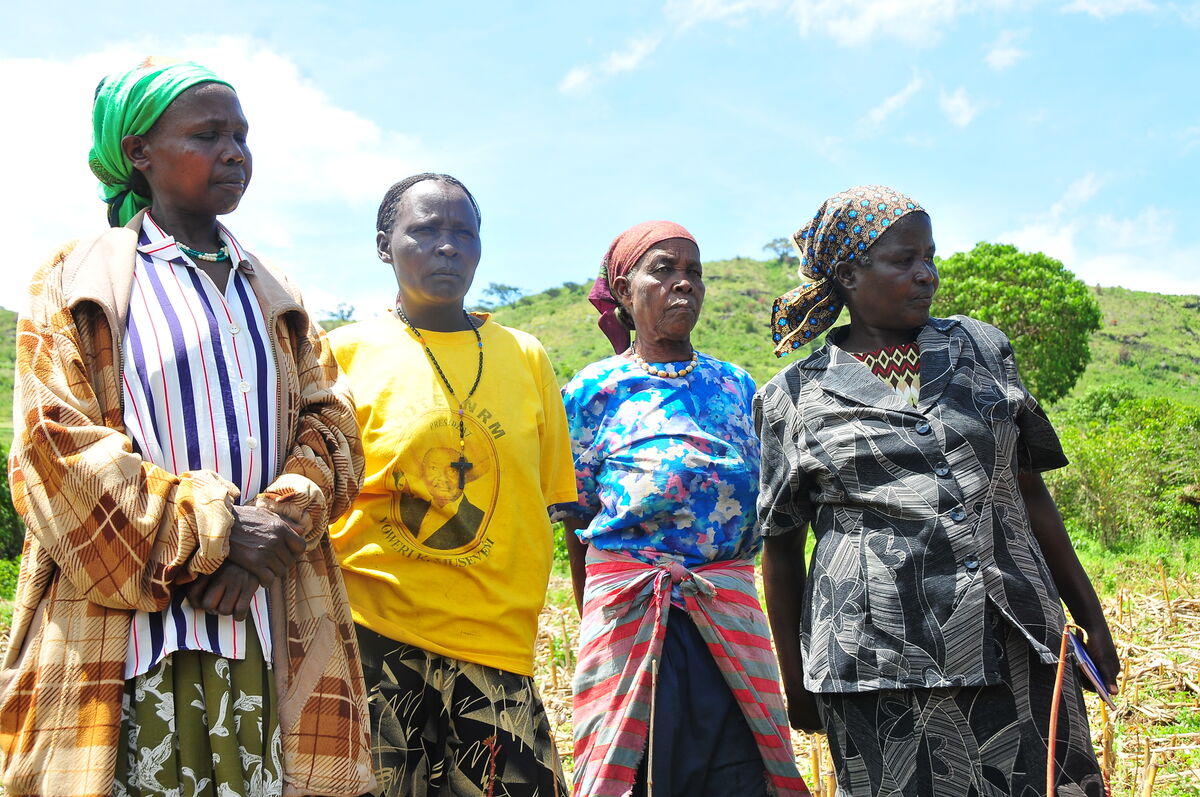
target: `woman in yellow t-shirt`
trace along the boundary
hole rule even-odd
[[[364,489],[349,513],[331,531],[353,609],[368,688],[376,775],[386,795],[480,794],[566,795],[565,783],[541,701],[531,680],[534,642],[552,560],[552,534],[546,507],[577,498],[566,419],[553,369],[541,344],[533,336],[495,324],[486,313],[466,313],[463,303],[480,259],[479,209],[470,192],[452,176],[425,173],[405,179],[389,189],[378,212],[378,257],[393,266],[399,291],[392,315],[339,328],[329,335],[337,360],[354,393],[366,460]]]

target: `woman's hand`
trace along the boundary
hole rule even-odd
[[[229,539],[229,552],[226,561],[237,565],[254,576],[264,586],[271,586],[276,579],[284,577],[306,546],[302,535],[294,525],[287,520],[263,508],[252,506],[234,506],[234,522]]]
[[[260,585],[260,581],[250,572],[236,564],[226,561],[212,574],[203,576],[186,586],[188,600],[194,608],[210,613],[232,616],[239,621],[246,619],[252,598]]]
[[[793,729],[810,733],[819,731],[824,728],[823,722],[817,708],[816,698],[812,693],[802,688],[794,688],[787,691],[787,709],[789,724]]]
[[[1118,677],[1121,670],[1121,664],[1107,622],[1101,617],[1098,622],[1089,625],[1078,623],[1087,633],[1086,649],[1099,671],[1110,694],[1114,695],[1118,694]],[[1080,679],[1085,688],[1091,689],[1091,683],[1086,679]]]

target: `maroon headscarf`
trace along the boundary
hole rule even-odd
[[[696,243],[695,239],[683,226],[667,221],[651,221],[638,224],[628,229],[613,240],[602,262],[600,273],[587,297],[601,314],[597,324],[611,342],[617,354],[629,348],[631,341],[630,333],[615,315],[619,303],[612,291],[610,283],[618,277],[627,275],[643,255],[655,245],[665,240],[679,238]]]

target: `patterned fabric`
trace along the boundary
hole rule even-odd
[[[565,797],[568,791],[543,705],[531,677],[441,656],[401,642],[396,642],[358,625],[362,663],[369,690],[369,704],[374,741],[373,757],[379,789],[375,794],[391,797],[500,797]]]
[[[572,441],[579,502],[558,509],[591,522],[579,532],[580,539],[601,550],[626,551],[647,561],[657,561],[665,554],[690,567],[712,561],[751,558],[760,547],[752,510],[758,485],[759,447],[751,424],[751,404],[755,388],[753,380],[739,367],[700,353],[697,368],[684,379],[652,376],[626,357],[614,356],[586,366],[562,389]]]
[[[865,363],[874,374],[895,390],[906,401],[915,408],[919,403],[920,383],[920,352],[918,344],[914,341],[909,343],[865,353],[852,353],[854,357]]]
[[[817,693],[998,684],[1002,679],[995,634],[985,620],[989,603],[1023,634],[1045,663],[1055,662],[1064,616],[1056,586],[1029,523],[1017,481],[1017,472],[1060,467],[1067,463],[1051,424],[1020,380],[1009,341],[994,327],[960,316],[950,319],[932,319],[919,332],[921,391],[915,409],[840,346],[841,330],[834,330],[824,348],[781,372],[756,396],[755,421],[763,441],[763,476],[758,508],[763,535],[791,534],[811,524],[816,542],[802,609],[801,636],[806,688]]]
[[[224,296],[147,213],[143,218],[122,347],[124,423],[135,450],[146,461],[175,474],[204,468],[240,487],[240,503],[250,502],[276,478],[278,457],[276,409],[278,405],[277,371],[265,319],[244,271],[253,268],[224,226],[218,229],[237,266],[231,270]],[[164,611],[133,613],[125,678],[142,674],[175,650],[202,650],[237,659],[245,655],[246,622],[193,609],[179,590]],[[260,587],[251,602],[250,616],[268,660],[272,649],[265,587]]]
[[[113,787],[113,797],[228,797],[278,797],[283,791],[281,742],[274,680],[255,635],[249,636],[242,661],[195,651],[177,651],[149,672],[128,681],[122,708],[123,732]]]
[[[589,548],[580,636],[581,648],[574,681],[575,793],[581,797],[623,797],[628,794],[646,747],[650,709],[653,700],[652,663],[661,656],[673,588],[678,587],[686,609],[739,703],[760,750],[768,779],[777,796],[809,794],[796,768],[780,688],[778,670],[755,587],[753,560],[705,564],[690,570],[667,558],[654,567],[625,554]]]
[[[110,794],[116,762],[131,610],[163,610],[178,585],[217,568],[223,562],[237,487],[205,469],[174,475],[137,457],[122,423],[120,355],[141,217],[129,224],[60,251],[32,280],[28,313],[19,317],[11,481],[15,506],[29,529],[14,604],[13,626],[0,677],[0,749],[4,754],[3,782],[9,794],[84,797]],[[372,785],[364,689],[357,665],[357,647],[341,580],[326,534],[327,522],[347,509],[359,487],[362,453],[353,411],[320,330],[311,325],[294,289],[247,254],[254,268],[250,286],[265,309],[279,369],[281,474],[255,502],[293,520],[304,530],[309,546],[287,577],[272,587],[274,663],[287,790],[294,794],[357,795]]]
[[[602,261],[600,272],[589,293],[589,300],[601,315],[596,324],[608,338],[616,353],[625,352],[631,345],[630,332],[615,315],[619,304],[612,291],[611,281],[630,272],[643,255],[656,244],[669,239],[678,238],[696,242],[693,236],[682,226],[668,221],[650,221],[635,225],[617,236],[611,243]]]
[[[1045,794],[1049,719],[1056,668],[1042,663],[1019,632],[1006,625],[996,639],[1002,645],[1000,681],[998,685],[818,695],[818,708],[825,725],[836,772],[839,797],[1002,797]],[[1056,754],[1056,797],[1105,797],[1106,791],[1090,738],[1085,707],[1074,666],[1065,669]]]
[[[800,254],[799,276],[807,281],[777,298],[772,305],[771,325],[775,356],[782,357],[817,337],[834,323],[842,308],[834,287],[834,266],[842,260],[852,261],[863,256],[890,225],[908,214],[924,210],[914,200],[886,186],[869,185],[854,187],[827,199],[818,209],[812,220],[793,235],[793,241]]]

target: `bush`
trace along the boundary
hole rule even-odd
[[[1047,483],[1051,486],[1069,528],[1095,535],[1105,546],[1157,536],[1168,538],[1200,533],[1200,507],[1183,499],[1200,481],[1200,408],[1166,398],[1132,398],[1128,389],[1102,388],[1088,392],[1056,413],[1063,446],[1072,465],[1047,474]]]
[[[10,559],[20,556],[23,546],[25,529],[19,516],[12,505],[7,466],[8,452],[4,445],[0,443],[0,459],[5,464],[0,469],[0,559]]]
[[[12,559],[0,559],[0,600],[11,600],[14,596],[18,578],[20,566],[20,558],[14,558]]]
[[[968,253],[957,253],[938,264],[942,282],[933,307],[935,315],[964,314],[997,326],[1009,336],[1024,380],[1033,395],[1045,403],[1053,403],[1067,395],[1085,369],[1090,359],[1089,343],[1091,334],[1100,327],[1100,309],[1090,290],[1057,260],[1039,252],[1024,253],[1009,245],[981,243]]]

